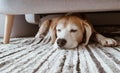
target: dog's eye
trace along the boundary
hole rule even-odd
[[[56,30],[59,32],[62,30],[60,29]]]
[[[71,29],[70,32],[76,32],[78,30],[74,29]]]

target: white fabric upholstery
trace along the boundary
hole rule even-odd
[[[31,14],[46,13],[53,13],[68,12],[89,12],[104,11],[113,11],[120,10],[120,0],[0,0],[0,13],[9,14]]]

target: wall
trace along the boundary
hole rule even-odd
[[[1,14],[0,15],[0,37],[3,36],[4,30],[4,26],[5,16]]]
[[[111,24],[115,25],[114,24],[120,25],[120,12],[116,12],[118,13],[95,13],[87,14],[87,16],[91,22],[92,23],[96,25],[100,25],[98,24],[103,25],[105,25],[109,24],[107,25]]]
[[[23,37],[34,36],[36,33],[38,29],[38,26],[33,24],[30,24],[25,21],[25,19],[24,15],[17,15],[19,16],[15,16],[15,18],[12,31],[11,37]],[[0,22],[1,20],[0,25],[0,37],[3,37],[4,30],[4,26],[5,16],[4,15],[0,15]]]

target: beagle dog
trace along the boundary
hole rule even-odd
[[[102,45],[105,46],[116,46],[117,44],[116,40],[115,40],[111,38],[106,37],[100,34],[94,30],[93,26],[80,16],[74,15],[63,15],[61,16],[55,17],[51,19],[47,19],[43,22],[42,22],[38,32],[35,37],[37,38],[42,37],[49,36],[51,38],[50,42],[56,46],[62,48],[76,48],[79,44],[86,45],[89,43],[90,38],[94,39],[96,41]]]

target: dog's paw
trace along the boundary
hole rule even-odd
[[[111,38],[106,38],[100,41],[101,45],[109,47],[112,46],[117,46],[117,41]]]

